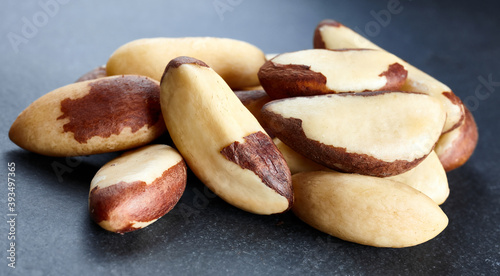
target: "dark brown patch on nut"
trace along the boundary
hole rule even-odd
[[[462,126],[455,131],[460,131],[459,137],[456,138],[453,143],[449,149],[439,156],[439,158],[446,172],[448,172],[457,168],[461,166],[470,158],[474,151],[476,147],[478,140],[478,131],[476,123],[472,114],[466,107],[464,107],[465,115],[464,121]]]
[[[210,68],[206,63],[198,59],[186,56],[181,56],[171,60],[167,65],[161,79],[163,82],[163,79],[167,71],[171,68],[177,68],[182,65],[185,64],[193,64],[201,66]]]
[[[291,208],[293,201],[293,195],[291,185],[291,173],[281,153],[276,147],[270,137],[259,131],[244,137],[245,143],[235,142],[223,148],[220,152],[226,159],[239,165],[241,168],[250,170],[256,174],[262,180],[265,185],[274,190],[279,194],[287,199],[289,203],[289,208]]]
[[[161,217],[170,211],[178,202],[184,191],[186,183],[186,166],[183,160],[167,170],[149,185],[142,181],[136,181],[131,183],[121,182],[101,189],[97,186],[90,192],[89,199],[89,211],[93,220],[98,223],[112,220],[115,224],[124,226],[114,232],[123,233],[135,230],[137,229],[131,226],[136,222],[148,222]]]
[[[461,99],[452,92],[450,91],[445,91],[447,92],[442,92],[443,95],[450,100],[453,105],[456,105],[461,107],[462,109],[462,113],[460,118],[458,122],[445,132],[446,133],[451,131],[457,128],[461,125],[462,125],[463,121],[465,118],[465,110],[464,112],[465,107],[462,102]]]
[[[366,154],[360,154],[347,152],[346,148],[336,147],[324,144],[318,141],[310,139],[306,136],[302,127],[302,120],[295,118],[285,118],[278,114],[269,111],[264,108],[262,114],[266,127],[270,129],[278,138],[295,151],[312,160],[327,167],[338,171],[350,173],[356,173],[380,177],[385,177],[399,174],[409,170],[417,165],[424,160],[427,155],[412,161],[397,160],[393,162],[386,162]],[[359,93],[360,95],[366,93]]]
[[[321,28],[325,26],[339,27],[343,26],[342,24],[334,20],[330,19],[325,19],[320,22],[317,26],[314,33],[313,42],[313,47],[316,49],[325,49],[326,47],[320,31]]]
[[[276,99],[298,96],[306,96],[330,93],[336,93],[334,91],[329,90],[326,86],[327,79],[323,74],[310,70],[310,66],[304,65],[289,64],[285,65],[275,63],[271,60],[265,63],[259,70],[258,75],[260,82],[262,86],[271,98]]]
[[[61,103],[61,112],[64,114],[57,118],[58,120],[68,118],[70,121],[63,126],[64,132],[74,132],[74,139],[80,143],[85,143],[94,136],[99,136],[105,138],[109,137],[114,134],[119,135],[125,127],[130,127],[133,133],[145,126],[152,127],[162,118],[161,114],[160,99],[160,89],[158,83],[141,76],[127,75],[129,76],[116,77],[99,79],[88,84],[90,88],[88,94],[83,97],[75,99],[66,98]]]
[[[394,64],[389,65],[388,70],[384,72],[379,75],[380,76],[385,76],[387,80],[386,85],[379,90],[393,90],[391,91],[399,90],[404,84],[407,78],[408,71],[404,68],[404,66],[398,63],[394,63]]]
[[[76,82],[80,82],[85,81],[92,80],[105,77],[107,76],[106,67],[104,64],[103,66],[101,66],[97,67],[81,76]]]
[[[234,91],[234,92],[241,102],[246,106],[256,101],[260,101],[261,99],[265,99],[270,102],[270,98],[264,90],[243,90],[241,91]]]

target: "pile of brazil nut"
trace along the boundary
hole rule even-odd
[[[109,232],[124,233],[143,228],[165,215],[176,205],[185,190],[188,168],[212,191],[229,204],[254,214],[267,215],[291,211],[304,222],[321,231],[347,241],[377,247],[407,247],[423,243],[435,237],[447,227],[448,219],[440,206],[450,195],[446,172],[462,166],[473,153],[478,137],[477,127],[471,114],[449,87],[371,42],[335,20],[322,20],[314,31],[314,48],[275,55],[266,55],[254,45],[233,39],[205,37],[139,39],[123,45],[114,52],[105,65],[92,70],[73,83],[45,94],[22,111],[10,128],[9,138],[20,147],[46,156],[75,156],[124,151],[122,155],[106,163],[95,175],[90,184],[89,211],[93,220]],[[174,145],[153,144],[163,134],[170,135]]]

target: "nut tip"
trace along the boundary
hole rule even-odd
[[[202,61],[192,57],[184,56],[179,56],[179,57],[172,59],[167,65],[161,79],[162,81],[167,71],[171,68],[177,68],[182,65],[185,64],[194,64],[205,67],[209,67],[206,63]]]

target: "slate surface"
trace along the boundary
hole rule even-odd
[[[59,0],[21,1],[8,0],[0,3],[0,109],[1,123],[0,213],[4,221],[0,225],[0,274],[27,275],[159,275],[254,275],[273,274],[434,275],[498,275],[500,271],[500,204],[499,135],[500,47],[498,2],[492,1],[265,1],[231,0],[199,1],[83,1]],[[186,191],[179,204],[171,213],[145,229],[124,235],[108,234],[91,221],[87,211],[87,196],[90,181],[99,167],[116,155],[115,153],[75,158],[52,158],[29,153],[15,146],[7,137],[8,129],[18,114],[32,102],[47,92],[72,82],[88,70],[105,63],[110,54],[120,45],[137,38],[163,36],[217,36],[246,40],[270,54],[312,48],[312,34],[317,23],[324,18],[333,18],[361,31],[376,43],[407,60],[450,86],[471,108],[479,126],[480,140],[476,152],[466,165],[448,174],[451,193],[443,208],[450,220],[448,228],[436,238],[419,246],[402,249],[382,249],[358,245],[330,237],[304,224],[290,213],[271,216],[257,216],[238,210],[214,196],[191,174]],[[10,162],[15,162],[16,209],[12,212],[8,208],[7,174]],[[9,244],[15,235],[15,269],[8,267]],[[17,214],[14,234],[9,234],[11,213]],[[54,168],[63,168],[63,174]]]

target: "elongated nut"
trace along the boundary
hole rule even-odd
[[[295,202],[292,210],[304,222],[319,230],[344,240],[366,245],[378,247],[408,247],[423,243],[433,238],[445,229],[448,223],[448,218],[436,203],[424,194],[409,186],[398,182],[386,179],[352,174],[345,174],[337,172],[306,172],[292,175],[295,198]]]
[[[385,178],[400,182],[408,185],[423,193],[432,199],[439,205],[445,202],[448,197],[450,192],[446,173],[436,153],[433,150],[421,163],[414,168],[405,173]]]
[[[106,66],[104,65],[97,67],[86,73],[79,78],[76,82],[79,82],[93,80],[100,78],[107,77]]]
[[[348,172],[383,177],[399,174],[409,170],[419,164],[432,150],[440,135],[446,116],[437,100],[424,94],[400,92],[364,92],[362,93],[346,93],[282,99],[270,102],[263,107],[262,112],[265,127],[270,129],[274,135],[295,151],[318,163],[332,169]]]
[[[450,171],[463,165],[472,155],[476,147],[478,140],[478,129],[472,114],[466,107],[465,112],[465,119],[460,127],[442,135],[438,141],[435,150],[445,170]]]
[[[427,74],[403,60],[398,58],[398,63],[404,66],[408,73],[406,82],[401,89],[403,91],[418,92],[425,93],[434,97],[440,101],[444,110],[446,111],[447,117],[443,133],[448,132],[458,127],[464,119],[464,107],[461,101],[452,91],[449,87]],[[365,48],[369,48],[383,50],[383,49],[368,40],[359,34],[347,27],[336,21],[327,19],[320,22],[316,28],[314,35],[314,47],[321,49]]]
[[[146,227],[170,211],[177,203],[185,190],[187,173],[185,164],[179,153],[174,149],[166,145],[151,145],[127,152],[104,165],[96,174],[91,183],[89,195],[89,211],[93,220],[106,230],[119,233],[129,232]]]
[[[266,62],[261,68],[258,74],[261,85],[272,98],[276,99],[280,98],[349,92],[356,92],[390,90],[398,90],[405,82],[407,72],[397,57],[383,51],[368,49],[349,49],[335,50],[313,49],[281,54]]]
[[[263,52],[255,46],[243,41],[225,38],[205,37],[188,37],[184,38],[157,38],[141,39],[130,42],[117,49],[112,55],[108,61],[107,66],[107,75],[135,74],[147,76],[159,81],[165,68],[165,66],[170,60],[179,56],[190,56],[204,61],[218,73],[228,84],[232,88],[238,88],[255,86],[259,85],[257,74],[259,69],[265,61],[265,56]]]
[[[49,156],[69,156],[86,155],[125,150],[148,144],[165,132],[165,127],[161,113],[160,100],[160,88],[158,82],[147,77],[130,75],[109,77],[70,84],[55,90],[39,98],[24,110],[17,118],[11,127],[9,133],[9,138],[17,145],[27,150]]]
[[[216,194],[229,203],[246,211],[258,214],[270,214],[284,212],[291,207],[293,198],[290,172],[281,154],[255,118],[245,107],[234,93],[218,74],[201,61],[190,57],[179,57],[172,60],[166,68],[161,83],[161,104],[166,125],[172,139],[189,166],[199,179],[203,182]]]

